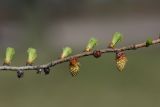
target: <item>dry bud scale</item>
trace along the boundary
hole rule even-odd
[[[46,76],[47,75],[50,73],[50,68],[48,67],[43,69]]]
[[[18,78],[22,78],[24,76],[24,72],[21,70],[17,70],[17,76]]]

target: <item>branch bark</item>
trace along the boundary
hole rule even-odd
[[[33,70],[37,71],[39,69],[43,69],[53,67],[56,65],[66,62],[67,62],[72,58],[77,57],[79,58],[93,55],[93,52],[95,51],[90,51],[92,52],[84,52],[68,57],[67,57],[63,59],[59,59],[55,60],[43,65],[27,66],[18,66],[20,67],[16,66],[0,66],[0,70],[8,71],[8,70],[12,71],[25,70],[25,71],[29,70]],[[109,53],[113,52],[113,53],[118,51],[122,51],[135,50],[141,48],[147,47],[146,42],[142,42],[144,43],[134,44],[129,46],[125,46],[120,48],[116,48],[114,49],[108,48],[99,50],[102,54]],[[151,45],[155,45],[160,43],[160,38],[153,40]]]

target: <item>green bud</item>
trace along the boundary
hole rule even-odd
[[[4,65],[10,65],[12,60],[15,53],[15,52],[14,48],[8,47],[6,50],[5,58]]]
[[[37,58],[37,53],[36,49],[32,48],[28,48],[27,52],[28,54],[27,66],[28,65],[32,65],[34,60]]]
[[[122,34],[119,32],[115,32],[113,35],[112,41],[109,46],[110,48],[114,48],[117,43],[122,40]]]
[[[88,43],[85,50],[87,52],[91,51],[97,44],[97,39],[93,38],[91,38],[88,42]]]
[[[64,50],[63,51],[61,55],[61,59],[67,57],[72,53],[72,49],[70,47],[66,47],[62,49]]]
[[[148,39],[147,39],[146,43],[146,47],[150,46],[151,44],[152,46],[152,39],[150,38]]]

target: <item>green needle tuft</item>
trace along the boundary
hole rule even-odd
[[[122,34],[119,32],[115,32],[113,35],[112,41],[109,46],[109,48],[114,48],[116,44],[122,40]]]
[[[69,56],[72,52],[72,49],[70,47],[67,47],[63,48],[63,51],[61,55],[61,59],[62,59]]]
[[[150,38],[148,39],[147,39],[146,43],[146,47],[150,46],[151,44],[152,46],[152,39]]]
[[[32,48],[28,48],[27,52],[28,54],[27,66],[28,65],[32,65],[35,60],[37,57],[37,53],[36,49]]]
[[[4,65],[10,65],[14,55],[15,55],[15,51],[14,48],[8,47],[6,50],[5,58]]]
[[[95,38],[91,38],[88,42],[88,43],[85,50],[87,52],[91,51],[97,44],[97,39]]]

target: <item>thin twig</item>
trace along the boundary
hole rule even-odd
[[[83,52],[69,57],[63,58],[65,59],[60,59],[53,61],[50,62],[50,63],[42,65],[28,66],[19,66],[21,67],[13,66],[0,66],[0,70],[4,70],[7,71],[5,70],[9,71],[8,70],[12,71],[23,70],[33,70],[37,71],[38,69],[42,69],[47,68],[54,67],[54,66],[62,63],[67,62],[72,58],[76,57],[80,58],[82,57],[89,56],[93,55],[93,51],[89,52]],[[120,47],[122,48],[117,48],[113,49],[109,48],[99,50],[102,54],[107,53],[121,51],[135,50],[135,49],[147,47],[146,44],[146,42],[144,42],[142,43],[136,44],[128,46]],[[160,43],[160,38],[153,40],[151,45],[155,45]]]

